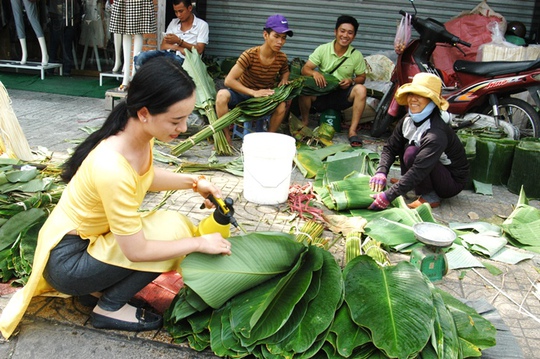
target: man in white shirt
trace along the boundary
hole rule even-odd
[[[142,52],[134,58],[134,64],[136,69],[150,59],[155,57],[164,56],[171,57],[183,63],[185,56],[185,49],[190,50],[194,47],[200,55],[203,53],[208,42],[209,36],[209,28],[207,22],[195,16],[191,0],[173,0],[173,7],[176,18],[171,21],[164,34],[160,49],[151,51]]]

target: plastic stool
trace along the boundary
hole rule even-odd
[[[250,133],[255,132],[266,132],[267,123],[271,116],[266,116],[258,119],[254,121],[248,121],[238,124],[234,124],[232,134],[233,139],[236,137],[243,139],[244,136]],[[253,124],[255,126],[253,129]]]

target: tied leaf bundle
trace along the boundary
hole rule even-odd
[[[314,245],[325,249],[329,249],[330,244],[327,238],[322,237],[324,229],[324,225],[313,220],[309,220],[305,222],[305,223],[296,235],[296,240],[301,243],[308,245]]]
[[[365,237],[362,232],[358,231],[347,233],[346,239],[345,262],[346,264],[350,262],[355,258],[361,255],[367,255],[374,259],[379,266],[383,267],[390,264],[390,260],[387,252],[382,247],[380,242],[376,241],[369,237]],[[363,236],[365,241],[362,241]]]
[[[171,150],[171,152],[174,156],[178,156],[202,141],[224,129],[226,127],[236,122],[241,122],[252,121],[265,115],[273,111],[279,104],[292,98],[298,95],[302,86],[303,78],[298,79],[290,82],[286,85],[281,86],[274,89],[274,94],[264,97],[251,98],[240,103],[233,109],[194,135],[185,140]],[[221,154],[219,153],[216,148],[216,153]]]
[[[304,84],[301,91],[301,95],[310,96],[320,96],[328,94],[337,90],[339,86],[340,81],[334,76],[330,74],[322,73],[326,81],[327,85],[321,88],[316,84],[315,79],[311,76],[296,76],[291,72],[291,80],[294,80],[298,78],[304,78]]]
[[[204,114],[208,119],[210,125],[213,125],[217,120],[217,116],[215,110],[216,91],[214,81],[209,75],[206,67],[195,47],[190,50],[185,50],[185,60],[183,64],[183,67],[192,78],[196,85],[196,108]],[[232,155],[232,151],[222,130],[212,133],[214,140],[214,145],[217,153],[227,155]]]
[[[334,76],[328,73],[322,73],[327,83],[326,87],[320,88],[317,84],[312,76],[304,76],[301,74],[301,70],[305,63],[305,61],[297,57],[292,60],[290,64],[291,73],[289,78],[292,80],[302,77],[305,81],[301,91],[301,95],[310,96],[319,96],[327,94],[332,92],[338,89],[340,81]]]

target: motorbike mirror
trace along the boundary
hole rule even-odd
[[[414,14],[416,15],[417,14],[417,10],[414,3],[414,0],[409,0],[412,5],[414,10]]]

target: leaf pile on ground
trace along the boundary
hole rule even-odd
[[[182,264],[185,287],[181,290],[165,314],[166,328],[177,342],[187,341],[192,348],[199,351],[210,349],[218,356],[236,358],[252,355],[258,358],[415,358],[460,358],[481,356],[481,350],[495,345],[495,328],[474,310],[447,293],[435,288],[423,274],[407,261],[393,266],[380,267],[370,256],[362,255],[350,261],[342,271],[333,256],[323,248],[298,242],[294,236],[279,232],[264,232],[230,238],[235,256],[214,256],[196,253],[188,255]]]
[[[64,186],[56,182],[54,178],[49,176],[45,166],[32,165],[16,159],[10,159],[0,158],[0,281],[5,282],[12,280],[12,285],[24,285],[30,275],[37,239],[38,232],[54,206],[58,202]]]

